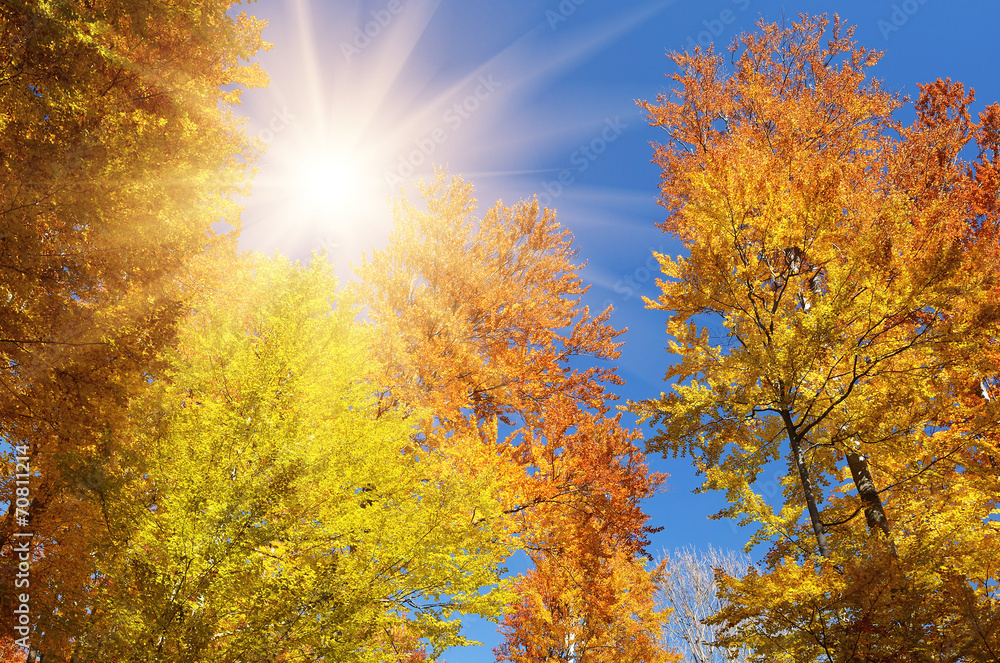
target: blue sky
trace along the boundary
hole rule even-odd
[[[613,324],[629,328],[620,362],[624,398],[639,399],[658,395],[669,362],[661,313],[644,310],[640,296],[656,297],[653,251],[678,254],[680,245],[653,226],[665,216],[657,205],[658,175],[649,142],[660,139],[634,102],[667,90],[670,64],[664,53],[714,41],[723,47],[762,17],[771,22],[806,11],[836,13],[857,27],[855,39],[886,54],[874,72],[890,90],[914,97],[919,83],[950,77],[976,89],[976,111],[1000,99],[999,4],[989,1],[920,0],[847,2],[743,0],[618,0],[273,0],[249,5],[249,11],[271,22],[264,36],[276,45],[260,59],[273,80],[269,89],[249,92],[243,108],[251,131],[269,145],[243,219],[241,246],[303,258],[316,248],[326,247],[343,279],[351,278],[350,264],[386,243],[391,225],[390,199],[438,163],[474,182],[482,209],[498,199],[511,203],[537,195],[575,235],[585,281],[594,284],[586,299],[593,308],[614,305]],[[720,496],[691,494],[698,482],[687,460],[652,457],[651,469],[669,473],[668,490],[646,504],[653,525],[665,527],[653,540],[653,550],[687,545],[741,548],[749,535],[725,521],[707,520],[723,504]],[[490,625],[476,625],[471,632],[487,646],[447,654],[452,663],[493,660],[489,649],[497,641]],[[352,202],[330,206],[330,197]]]

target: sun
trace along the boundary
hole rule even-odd
[[[374,204],[381,203],[378,187],[374,186],[372,171],[369,160],[364,153],[351,147],[335,146],[327,146],[299,151],[290,161],[283,189],[289,205],[300,218],[314,224],[333,226],[356,223],[368,214]]]
[[[549,30],[529,20],[521,34],[500,30],[477,48],[494,54],[484,60],[477,56],[466,62],[449,57],[432,30],[441,0],[399,4],[406,9],[389,17],[357,0],[291,0],[277,5],[269,19],[270,40],[288,45],[265,65],[271,75],[271,85],[258,96],[247,95],[253,127],[262,149],[251,196],[242,200],[247,209],[241,220],[240,244],[249,247],[274,247],[301,256],[307,249],[324,248],[334,263],[350,265],[368,248],[385,244],[393,227],[396,202],[419,193],[419,181],[433,181],[436,166],[510,192],[516,198],[563,185],[547,181],[553,171],[528,167],[572,135],[589,141],[605,129],[604,121],[592,128],[593,111],[573,102],[558,125],[523,112],[524,105],[551,77],[580,64],[669,4],[671,0],[658,0],[594,30],[562,31],[554,42]],[[591,198],[619,206],[622,193],[591,194]]]

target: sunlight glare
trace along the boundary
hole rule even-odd
[[[359,0],[289,0],[290,11],[276,16],[270,27],[298,46],[290,60],[274,70],[258,134],[267,143],[254,190],[241,241],[251,245],[279,245],[291,253],[319,245],[330,250],[333,262],[349,265],[366,247],[384,243],[392,226],[392,201],[401,194],[412,195],[418,180],[432,181],[434,165],[449,168],[453,174],[475,172],[479,180],[516,176],[516,194],[525,197],[542,189],[547,172],[521,168],[525,154],[546,150],[592,132],[595,110],[566,112],[559,123],[540,125],[534,117],[522,116],[516,128],[499,131],[496,127],[510,119],[510,109],[550,77],[584,60],[674,0],[651,0],[653,4],[612,22],[559,33],[554,43],[545,23],[510,26],[508,40],[495,42],[473,66],[446,67],[426,37],[441,0],[415,0],[362,43],[357,30],[372,18]],[[487,160],[511,166],[497,170],[475,169]],[[315,32],[320,25],[338,26],[318,40]],[[331,19],[353,15],[358,21]]]
[[[294,208],[309,218],[335,224],[352,222],[365,213],[375,193],[369,181],[370,168],[362,155],[349,150],[330,151],[312,155],[302,155],[294,171],[290,188]]]

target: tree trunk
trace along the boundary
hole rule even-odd
[[[804,453],[801,448],[801,439],[794,426],[788,413],[782,411],[782,416],[785,423],[791,449],[797,468],[806,501],[811,523],[816,539],[820,555],[825,558],[829,556],[830,552],[824,529],[816,503],[815,496],[806,465]]]
[[[889,524],[884,512],[884,507],[869,470],[867,461],[864,456],[849,450],[845,455],[849,466],[860,498],[861,498],[867,523],[870,530],[881,530],[889,539],[890,535]]]

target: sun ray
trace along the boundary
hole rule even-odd
[[[275,108],[288,108],[292,119],[276,130],[273,124],[263,132],[270,138],[244,224],[244,244],[277,246],[295,256],[320,243],[332,247],[334,261],[342,265],[356,260],[362,247],[378,246],[386,239],[391,225],[391,198],[417,179],[430,177],[433,163],[448,164],[453,172],[495,172],[490,189],[516,187],[517,194],[506,198],[530,198],[546,175],[544,169],[523,166],[538,163],[536,155],[595,131],[594,118],[615,112],[611,106],[578,108],[568,104],[559,119],[524,114],[521,109],[554,77],[586,60],[675,0],[658,0],[620,13],[615,20],[584,24],[553,34],[540,12],[536,22],[518,27],[485,48],[488,53],[451,73],[441,74],[445,62],[426,39],[440,13],[441,0],[409,0],[397,14],[375,26],[356,0],[319,3],[312,0],[286,0],[286,11],[273,26],[286,34],[273,42],[295,44],[278,70],[272,72],[271,100]],[[316,36],[320,26],[334,25],[340,30]],[[527,171],[539,171],[539,182],[533,182]],[[371,37],[357,37],[367,24]]]
[[[300,58],[304,74],[305,90],[308,94],[314,116],[317,121],[318,128],[322,131],[323,127],[318,120],[323,117],[325,85],[319,74],[319,59],[315,43],[313,31],[314,22],[310,5],[310,0],[293,0],[293,10],[296,18],[297,28],[297,35],[301,54]]]

